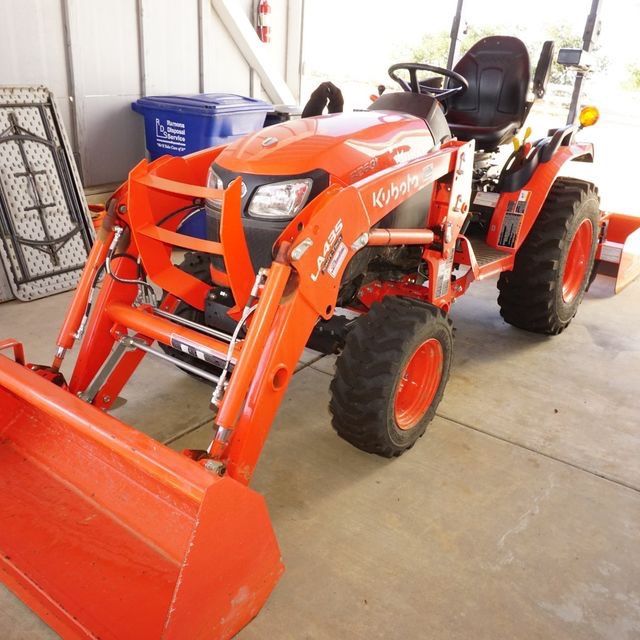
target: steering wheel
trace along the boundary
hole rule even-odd
[[[398,63],[391,66],[388,70],[389,76],[403,88],[403,90],[415,93],[428,95],[442,102],[454,95],[461,95],[468,89],[469,85],[466,79],[460,74],[448,69],[429,64],[408,62],[410,63]],[[457,86],[449,88],[426,87],[418,82],[417,75],[417,71],[428,71],[440,75],[457,83]],[[395,73],[399,70],[408,70],[410,78],[410,85]]]

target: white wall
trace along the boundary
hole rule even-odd
[[[239,93],[263,97],[263,92],[242,55],[208,0],[2,0],[0,24],[0,84],[44,84],[54,92],[81,169],[85,186],[116,182],[123,179],[130,167],[144,155],[143,117],[131,111],[130,104],[142,95],[218,92]],[[303,0],[271,0],[273,19],[272,43],[264,48],[277,69],[287,80],[294,95],[299,96],[299,79],[294,72],[299,66],[300,46],[299,23]],[[255,0],[235,0],[247,16],[253,17]]]
[[[64,23],[60,0],[2,0],[0,27],[0,84],[19,85],[46,84],[54,93],[68,133],[73,136],[71,105],[69,99],[71,89],[69,84],[65,52]]]

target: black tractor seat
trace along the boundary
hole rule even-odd
[[[520,126],[510,122],[501,125],[489,126],[484,127],[480,126],[460,124],[450,124],[450,129],[453,136],[460,140],[465,141],[473,139],[476,141],[476,150],[482,150],[491,151],[495,150],[498,146],[510,141],[517,132]]]
[[[517,38],[508,36],[491,36],[482,39],[470,48],[455,66],[454,71],[465,77],[470,86],[462,95],[450,97],[447,118],[452,134],[457,138],[464,141],[475,139],[477,150],[492,151],[510,140],[523,124],[527,114],[527,96],[530,79],[529,55],[524,43]]]

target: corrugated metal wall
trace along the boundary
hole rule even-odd
[[[79,161],[85,186],[121,181],[129,168],[144,155],[142,117],[131,111],[130,104],[140,96],[206,92],[226,92],[263,97],[261,87],[208,0],[3,0],[0,15],[0,84],[44,84],[53,91]],[[286,78],[295,96],[299,91],[299,76],[301,0],[271,0],[273,21],[273,39],[267,50],[277,68]],[[253,16],[256,0],[236,0],[248,16]]]

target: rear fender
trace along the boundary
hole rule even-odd
[[[488,245],[506,252],[515,253],[520,247],[528,235],[544,204],[551,188],[566,163],[586,156],[593,155],[593,146],[589,143],[581,143],[560,147],[548,161],[540,163],[527,183],[518,191],[501,193],[492,217],[489,232],[486,240]]]

